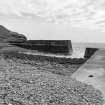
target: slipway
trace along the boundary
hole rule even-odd
[[[72,76],[72,78],[75,78],[77,80],[90,85],[93,85],[93,87],[101,91],[104,97],[105,100],[105,49],[100,49],[94,53],[85,63],[85,64],[82,65]]]

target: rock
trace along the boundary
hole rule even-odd
[[[5,26],[0,25],[0,42],[12,42],[10,43],[15,42],[23,42],[27,40],[27,38],[23,35],[16,32],[13,32],[4,27]]]

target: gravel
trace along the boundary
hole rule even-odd
[[[67,58],[62,58],[50,57],[44,56],[34,55],[30,55],[17,53],[13,52],[15,53],[11,52],[13,53],[7,53],[3,54],[5,59],[8,59],[6,60],[10,59],[17,63],[26,64],[33,66],[34,66],[34,68],[38,70],[42,70],[51,72],[55,74],[64,75],[68,75],[68,76],[72,75],[76,70],[77,72],[77,69],[87,60],[85,59],[81,59],[83,58],[78,59],[74,58],[75,59]]]
[[[22,61],[16,58],[16,59],[5,58],[1,57],[0,60],[0,101],[0,105],[10,105],[8,104],[15,105],[103,105],[104,100],[103,99],[102,93],[98,90],[97,90],[90,85],[85,84],[75,80],[76,79],[72,79],[70,76],[62,75],[55,73],[50,72],[49,69],[45,71],[45,70],[38,69],[35,65],[26,64],[18,61]]]

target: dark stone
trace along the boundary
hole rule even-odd
[[[93,75],[89,75],[88,77],[95,77]]]
[[[27,40],[27,38],[23,35],[16,32],[13,32],[4,27],[5,26],[0,25],[0,42],[23,42]]]

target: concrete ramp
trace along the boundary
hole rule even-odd
[[[97,51],[96,52],[85,64],[83,64],[72,76],[72,78],[76,78],[75,79],[84,83],[86,83],[90,85],[92,85],[97,89],[101,91],[104,97],[105,100],[105,50],[101,49]]]

